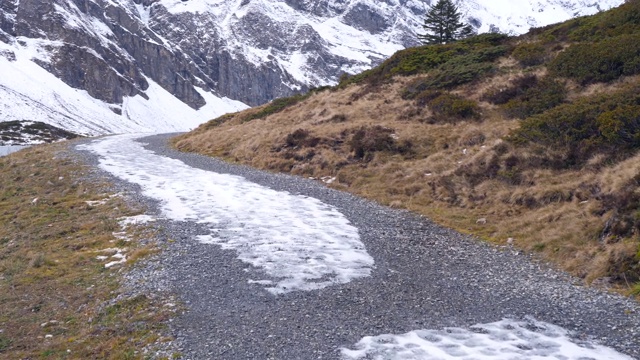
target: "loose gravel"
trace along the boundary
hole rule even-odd
[[[441,329],[445,327],[467,327],[479,323],[490,323],[506,318],[521,320],[529,317],[564,327],[583,340],[592,339],[640,360],[640,306],[632,300],[592,288],[581,287],[579,280],[532,259],[510,247],[496,247],[437,225],[425,218],[407,211],[391,209],[346,193],[327,188],[317,181],[280,174],[273,174],[198,155],[178,152],[169,148],[166,142],[173,134],[163,134],[143,139],[149,149],[159,154],[180,160],[193,167],[215,172],[242,176],[248,180],[276,190],[313,197],[336,207],[359,229],[361,240],[376,263],[372,276],[316,291],[296,292],[275,296],[250,281],[249,265],[237,259],[235,252],[197,242],[194,237],[208,233],[208,229],[191,222],[157,221],[161,254],[129,274],[129,286],[138,291],[174,294],[184,306],[184,312],[170,321],[170,329],[177,341],[173,345],[188,359],[340,359],[340,347],[351,347],[365,335],[397,334],[419,329]],[[105,175],[135,202],[145,204],[151,215],[159,216],[158,204],[139,195],[139,187]],[[96,156],[84,151],[76,151],[90,164],[97,164]]]

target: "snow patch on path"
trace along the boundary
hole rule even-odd
[[[320,289],[335,284],[341,284],[370,275],[374,260],[366,251],[357,231],[341,213],[333,207],[313,198],[277,191],[252,183],[241,177],[211,172],[193,168],[180,161],[157,155],[143,148],[143,144],[134,140],[144,135],[119,135],[96,140],[79,148],[91,151],[99,155],[101,168],[127,181],[140,185],[144,195],[160,201],[163,215],[174,221],[193,221],[210,226],[211,234],[197,237],[199,241],[236,251],[239,259],[261,270],[269,278],[252,280],[256,284],[268,285],[265,289],[274,294],[281,294],[293,291]]]
[[[568,331],[558,326],[533,320],[519,321],[507,319],[492,323],[475,325],[468,329],[458,328],[446,328],[442,330],[418,330],[399,335],[389,334],[365,337],[355,345],[355,350],[341,349],[344,360],[371,359],[383,359],[387,360],[403,359],[446,360],[450,359],[481,360],[535,360],[552,359],[575,360],[633,360],[633,359],[612,349],[591,342],[577,341],[571,338]]]

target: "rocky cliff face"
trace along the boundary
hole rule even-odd
[[[104,102],[112,113],[134,123],[147,121],[127,103],[131,99],[146,99],[145,107],[152,109],[157,98],[150,89],[155,84],[194,110],[201,110],[215,98],[230,106],[218,106],[219,112],[241,108],[241,104],[226,99],[233,99],[249,105],[255,105],[313,87],[334,83],[342,73],[356,73],[371,67],[400,49],[417,44],[416,35],[430,1],[409,0],[59,0],[1,0],[0,5],[0,61],[31,61],[71,88],[84,91],[92,98]],[[583,0],[555,0],[533,1],[515,13],[504,10],[513,7],[500,1],[476,0],[459,4],[467,17],[481,32],[495,27],[510,32],[526,31],[529,26],[591,12],[618,4],[623,0],[605,0],[592,5]],[[0,90],[14,94],[0,101],[0,120],[17,120],[15,106],[6,99],[18,97],[38,104],[33,94],[17,89],[8,81],[0,82]],[[66,117],[79,118],[79,114],[69,112],[69,107],[44,103]],[[112,126],[86,125],[98,132],[111,131]],[[61,96],[54,87],[50,96]],[[215,117],[214,111],[202,116]]]

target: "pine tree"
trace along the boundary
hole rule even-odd
[[[427,13],[424,21],[423,28],[426,33],[417,35],[424,44],[444,44],[468,37],[475,34],[471,26],[460,21],[461,15],[452,0],[439,0]]]

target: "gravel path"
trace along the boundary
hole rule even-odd
[[[376,260],[372,276],[314,291],[299,291],[275,296],[248,282],[247,264],[237,259],[235,252],[195,241],[194,237],[208,232],[197,223],[160,221],[161,240],[166,248],[157,260],[132,275],[134,281],[153,290],[174,292],[186,306],[184,314],[172,320],[171,329],[186,359],[339,359],[341,347],[353,347],[364,335],[397,334],[419,329],[441,329],[445,327],[466,327],[479,323],[491,323],[505,318],[520,319],[530,317],[566,328],[582,339],[594,339],[640,360],[640,305],[628,299],[576,285],[579,281],[532,260],[512,249],[491,246],[437,225],[427,219],[405,211],[390,209],[345,193],[329,189],[315,181],[278,174],[272,174],[197,155],[180,153],[167,148],[166,141],[170,135],[146,137],[147,148],[165,156],[178,159],[195,168],[243,176],[250,181],[276,190],[313,197],[336,207],[357,228],[369,254]],[[133,193],[139,191],[136,186],[117,180],[116,185]],[[139,197],[153,211],[158,212],[158,203]],[[88,152],[80,151],[83,157],[95,164],[97,159]]]

